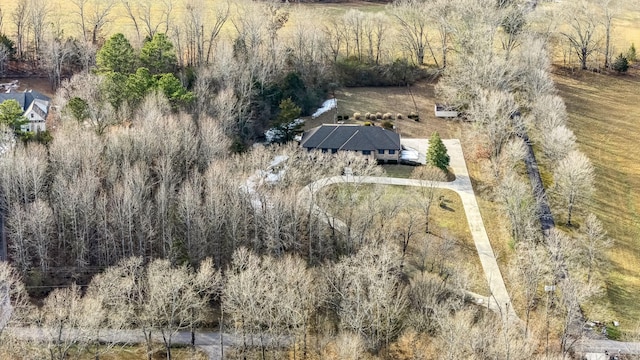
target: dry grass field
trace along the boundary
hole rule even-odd
[[[640,73],[636,69],[627,75],[608,75],[585,72],[568,73],[556,71],[554,78],[561,95],[564,99],[569,113],[569,125],[576,135],[580,149],[586,153],[595,165],[596,173],[596,188],[595,199],[588,209],[599,216],[610,236],[616,242],[608,255],[611,267],[603,270],[606,276],[606,298],[615,318],[606,320],[619,320],[625,329],[635,329],[640,319],[640,305],[638,298],[640,290],[640,166],[637,162],[640,157],[640,122],[638,118],[640,107],[638,92],[640,88]]]
[[[403,115],[401,120],[392,120],[401,136],[411,138],[429,138],[434,131],[439,132],[442,138],[460,138],[461,127],[459,121],[446,120],[435,117],[433,108],[435,103],[434,87],[435,83],[428,81],[423,81],[412,86],[411,92],[414,96],[420,118],[419,122],[407,118],[408,114],[417,110],[407,87],[370,87],[342,88],[336,91],[335,96],[338,102],[337,110],[330,111],[315,119],[307,119],[305,129],[311,128],[324,123],[334,123],[334,114],[343,115],[349,115],[350,119],[346,123],[362,123],[369,121],[364,119],[365,113],[391,113],[395,116],[399,113]],[[358,111],[362,116],[360,121],[353,120],[353,116]],[[380,126],[383,120],[374,120],[372,124]]]

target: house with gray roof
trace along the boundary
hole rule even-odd
[[[26,117],[29,122],[21,127],[23,131],[37,132],[46,130],[46,119],[48,114],[50,102],[50,98],[36,91],[29,90],[25,92],[17,92],[11,91],[7,93],[0,93],[0,103],[9,100],[16,100],[24,111],[23,115]]]
[[[327,153],[336,153],[340,151],[350,151],[359,153],[365,156],[369,156],[381,162],[398,162],[402,148],[399,134],[390,130],[374,126],[363,126],[352,124],[323,124],[304,133],[300,143],[302,147],[309,151],[314,150],[318,150]]]

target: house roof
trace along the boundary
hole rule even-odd
[[[368,150],[372,151],[381,150],[401,150],[400,137],[398,133],[375,126],[343,125],[324,124],[310,130],[304,134],[300,145],[308,149],[333,149],[355,151],[359,151]]]
[[[36,91],[29,90],[25,92],[16,92],[12,91],[8,93],[0,93],[0,103],[1,103],[7,100],[16,100],[20,105],[24,112],[35,102],[40,106],[38,106],[42,112],[46,113],[46,111],[50,98]]]

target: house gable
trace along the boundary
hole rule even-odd
[[[0,94],[0,103],[9,100],[14,100],[18,102],[24,112],[23,114],[29,122],[21,127],[23,131],[30,131],[34,132],[46,130],[46,120],[48,113],[50,98],[36,91],[30,90],[26,92],[12,92]]]

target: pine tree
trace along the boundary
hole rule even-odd
[[[434,132],[430,138],[429,147],[426,154],[427,164],[437,167],[446,172],[450,161],[450,158],[447,152],[447,150],[438,133]]]
[[[619,73],[625,72],[627,71],[629,66],[627,58],[622,54],[620,54],[616,59],[613,64],[613,69]]]
[[[108,72],[115,72],[129,74],[134,71],[136,61],[134,49],[124,35],[120,33],[114,35],[106,41],[102,48],[96,53],[96,61],[99,72],[105,73]]]

